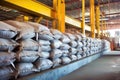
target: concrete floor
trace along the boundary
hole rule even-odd
[[[117,54],[120,54],[120,51],[114,51],[112,52],[111,52],[107,54],[92,62],[83,67],[76,70],[68,75],[65,76],[60,79],[61,80],[120,80],[120,55]],[[114,53],[118,55],[112,55],[110,54],[115,54]]]

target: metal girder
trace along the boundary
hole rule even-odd
[[[90,18],[91,30],[91,37],[94,38],[95,38],[95,17],[94,4],[94,0],[90,0]]]
[[[32,14],[38,16],[44,16],[45,18],[49,18],[54,20],[55,19],[54,16],[55,16],[54,13],[54,9],[43,4],[34,0],[1,0],[0,3],[1,5],[9,7],[20,11],[26,12],[30,14]],[[71,18],[67,16],[65,16],[65,23],[75,26],[81,28],[80,24],[81,26],[81,22],[72,18]],[[85,25],[85,30],[90,31],[90,27],[87,25]]]

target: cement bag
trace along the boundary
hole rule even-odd
[[[78,46],[77,44],[77,49],[78,49],[82,47],[83,47],[83,43],[81,42],[77,42]]]
[[[71,47],[67,44],[62,44],[59,49],[63,50],[67,50]]]
[[[34,27],[35,31],[38,32],[46,31],[50,31],[47,27],[41,24],[40,24],[33,22],[26,22],[29,24],[33,27]]]
[[[82,56],[80,55],[76,55],[76,56],[78,60],[82,58]]]
[[[82,37],[79,35],[75,35],[76,37],[77,42],[78,41],[82,41]]]
[[[72,61],[78,60],[76,59],[78,58],[74,55],[71,55],[69,56],[71,60]]]
[[[52,67],[54,68],[61,65],[61,59],[59,58],[55,58],[57,59],[53,59],[53,66]]]
[[[15,53],[2,52],[0,52],[0,68],[2,66],[13,65],[14,67],[13,63],[15,60]]]
[[[19,76],[24,76],[30,74],[35,72],[33,71],[38,71],[33,67],[35,66],[31,63],[17,63],[16,66],[17,74],[16,72],[16,77]]]
[[[40,52],[40,58],[49,58],[50,57],[50,53],[48,52],[42,52],[44,51]]]
[[[55,40],[51,41],[51,48],[57,49],[58,48],[62,45],[62,42],[58,40]]]
[[[83,51],[87,51],[87,47],[83,47],[83,49],[82,47]]]
[[[81,50],[77,50],[77,53],[75,54],[82,54],[84,52]]]
[[[62,50],[62,56],[64,57],[68,56],[69,52],[68,50]]]
[[[74,48],[70,48],[69,50],[70,54],[69,52],[70,56],[72,54],[76,54],[77,53],[77,49]]]
[[[65,35],[67,35],[70,39],[71,40],[75,40],[76,38],[76,36],[72,34],[68,33],[65,33]]]
[[[11,40],[7,40],[7,39],[0,38],[0,50],[3,51],[11,51],[18,45],[15,41]]]
[[[87,56],[85,52],[82,54],[81,55],[82,57],[86,57]]]
[[[60,37],[60,41],[67,44],[68,43],[71,41],[66,35],[63,35],[61,39]]]
[[[50,58],[55,59],[53,58],[58,58],[62,56],[62,51],[58,49],[53,49],[50,54]]]
[[[27,40],[23,40],[20,42],[20,46],[21,46],[23,50],[34,51],[38,51],[39,47],[39,44],[35,41],[31,39],[25,39]]]
[[[91,46],[91,44],[89,43],[87,43],[86,46]]]
[[[38,60],[39,55],[40,57],[40,52],[32,51],[22,51],[19,53],[17,53],[17,61],[20,62],[34,62],[37,58]]]
[[[61,61],[63,62],[60,63],[64,64],[67,64],[71,62],[71,59],[68,57],[61,57]]]
[[[86,42],[87,38],[86,37],[82,37],[82,41]]]
[[[35,63],[36,66],[38,70],[44,70],[49,69],[53,66],[53,62],[51,60],[47,59],[38,59]]]
[[[20,58],[20,62],[26,62],[27,63],[36,61],[39,57],[40,56],[24,56]]]
[[[83,46],[87,46],[87,44],[84,40],[83,42],[82,40]]]
[[[6,66],[8,67],[0,67],[0,80],[9,80],[15,76],[14,72],[15,72],[13,68],[10,66]]]
[[[41,31],[43,32],[39,32],[38,36],[39,40],[42,39],[42,40],[46,40],[50,41],[54,40],[53,35],[48,31]]]
[[[24,22],[21,22],[9,20],[8,21],[4,21],[7,23],[15,27],[16,29],[17,27],[17,30],[21,33],[17,36],[16,40],[20,39],[24,39],[33,38],[35,36],[35,32],[33,27],[30,25]]]
[[[42,40],[40,40],[38,41],[41,46],[46,46],[50,45],[50,41]]]
[[[68,44],[70,44],[70,46],[74,48],[75,47],[78,45],[76,41],[72,41]]]
[[[16,36],[17,34],[17,29],[12,26],[1,21],[0,22],[0,38],[5,38],[10,39]]]
[[[62,33],[59,31],[55,29],[52,29],[50,30],[53,35],[55,39],[60,39],[62,37]]]
[[[42,51],[46,52],[51,51],[51,47],[49,46],[41,46],[41,51]]]
[[[90,43],[91,42],[91,38],[87,37],[86,38],[86,42]]]

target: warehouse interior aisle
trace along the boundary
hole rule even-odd
[[[76,70],[68,75],[65,76],[60,79],[61,80],[120,80],[120,54],[119,56],[120,52],[120,51],[113,51],[109,53],[108,54],[103,56],[96,60],[90,63],[83,67]],[[113,54],[115,55],[112,55]]]

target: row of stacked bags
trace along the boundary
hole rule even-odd
[[[106,48],[105,42],[108,46],[109,45],[109,42],[105,40],[95,39],[83,36],[81,33],[74,34],[70,33],[62,33],[59,31],[55,29],[49,29],[45,26],[34,22],[22,22],[10,20],[6,20],[8,21],[0,21],[0,78],[1,76],[0,80],[3,80],[16,79],[20,77],[39,72],[52,68],[58,67],[59,66],[68,64],[72,62],[77,61],[83,58],[94,54],[99,53],[105,49]],[[108,48],[109,48],[109,46],[106,47]]]

